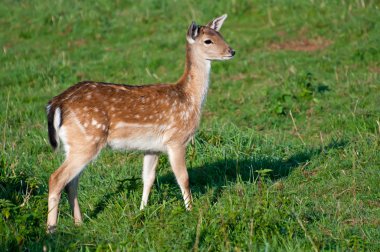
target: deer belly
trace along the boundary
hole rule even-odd
[[[163,136],[158,132],[151,128],[147,128],[141,129],[131,128],[127,129],[123,127],[122,129],[114,130],[109,136],[107,141],[109,146],[113,149],[126,149],[130,150],[153,151],[164,152],[166,151],[166,147],[163,140]]]

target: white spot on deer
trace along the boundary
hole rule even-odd
[[[189,118],[189,114],[188,111],[182,111],[181,114],[181,116],[183,120],[187,120]]]
[[[98,108],[94,108],[94,112],[98,112],[100,110]]]
[[[140,115],[135,115],[134,118],[139,119],[140,117]]]
[[[98,122],[94,119],[92,119],[91,123],[94,127],[97,123]]]
[[[92,95],[90,94],[89,93],[86,97],[87,101],[88,100],[92,99]]]
[[[86,128],[88,127],[88,123],[87,122],[82,125]]]
[[[85,128],[83,126],[76,116],[75,117],[75,113],[73,117],[73,118],[80,131],[85,134],[86,132]]]
[[[97,124],[96,127],[97,129],[101,128],[102,124]]]

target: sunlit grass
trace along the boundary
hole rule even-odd
[[[60,1],[56,2],[38,1],[20,2],[6,1],[0,5],[0,139],[0,249],[5,250],[86,250],[134,250],[181,251],[185,250],[240,251],[380,250],[380,194],[379,184],[380,88],[380,28],[378,21],[379,5],[373,1],[283,1],[273,3],[266,1],[220,1],[212,4],[204,1],[143,1],[139,2],[113,1]],[[63,156],[52,152],[48,143],[44,105],[48,100],[76,82],[88,79],[99,81],[134,84],[163,82],[172,84],[181,76],[184,66],[186,29],[192,20],[202,24],[223,13],[229,15],[221,31],[225,39],[238,53],[233,61],[213,63],[210,87],[200,129],[193,144],[187,149],[187,162],[194,199],[193,212],[185,211],[179,190],[166,157],[160,158],[156,181],[146,210],[138,211],[142,190],[141,174],[142,154],[135,152],[114,152],[107,149],[82,173],[79,195],[84,221],[81,227],[74,226],[67,200],[62,197],[58,230],[53,236],[45,233],[47,210],[47,184],[49,176],[61,163]]]

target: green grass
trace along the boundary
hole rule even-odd
[[[83,1],[6,1],[0,5],[0,154],[0,250],[86,250],[183,251],[300,251],[323,250],[344,251],[380,251],[380,42],[379,3],[375,1],[260,1],[219,1],[212,4],[206,1]],[[49,176],[62,162],[63,156],[52,152],[48,143],[44,106],[49,99],[80,80],[89,80],[136,84],[177,81],[184,67],[186,29],[192,20],[203,24],[224,13],[230,14],[221,31],[226,40],[238,53],[233,61],[213,63],[210,88],[201,125],[193,145],[188,148],[187,162],[194,199],[193,212],[185,211],[179,190],[166,157],[161,157],[156,181],[147,209],[138,211],[142,189],[141,174],[142,154],[135,152],[113,152],[107,149],[82,173],[79,196],[85,223],[80,227],[74,226],[66,197],[61,200],[59,227],[54,235],[44,234],[47,211],[47,184]],[[326,45],[315,51],[292,50],[306,45],[302,41]]]

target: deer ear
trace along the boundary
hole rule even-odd
[[[194,43],[196,38],[198,35],[198,28],[199,28],[197,24],[193,21],[189,27],[187,33],[187,41],[191,44],[193,44]]]
[[[221,16],[217,18],[216,18],[207,24],[206,26],[217,31],[219,31],[223,24],[226,18],[227,18],[227,14],[225,14]]]

